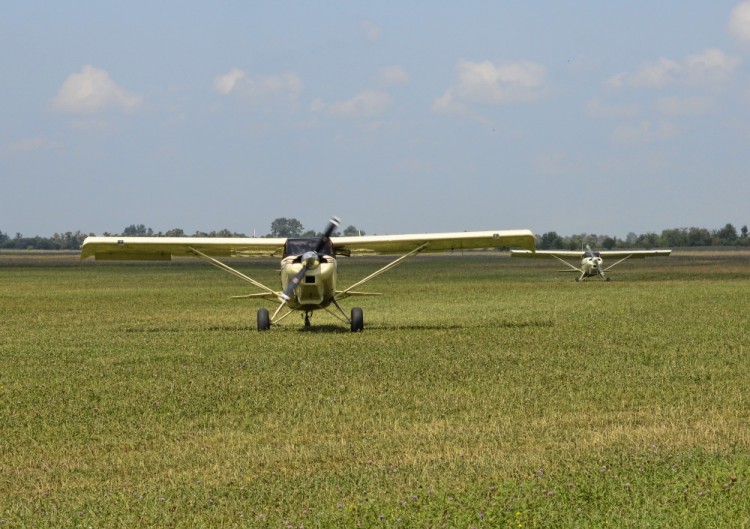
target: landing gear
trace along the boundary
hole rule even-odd
[[[260,308],[257,313],[257,323],[258,331],[266,331],[270,329],[270,319],[268,310],[264,308]]]
[[[304,324],[305,328],[309,328],[311,327],[310,316],[310,312],[305,312],[304,317]]]
[[[358,307],[354,307],[351,311],[351,332],[360,332],[364,329],[363,310]]]

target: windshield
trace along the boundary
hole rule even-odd
[[[283,257],[301,255],[309,251],[315,251],[319,241],[319,238],[290,238],[286,240],[284,248]],[[326,238],[322,249],[320,253],[327,255],[334,256],[334,250],[330,238]]]

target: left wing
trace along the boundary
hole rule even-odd
[[[93,256],[97,260],[150,260],[169,261],[174,256],[196,256],[195,251],[214,257],[280,255],[286,240],[285,238],[220,238],[198,237],[87,237],[82,246],[80,258],[84,259]]]
[[[496,231],[485,231],[399,235],[353,236],[330,237],[337,255],[370,254],[393,254],[410,252],[424,245],[422,252],[456,251],[485,248],[526,248],[531,254],[535,247],[535,238],[531,230],[500,230]]]

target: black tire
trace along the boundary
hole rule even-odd
[[[351,311],[351,332],[359,332],[363,331],[364,326],[363,311],[360,307],[354,307]]]
[[[260,308],[257,313],[257,323],[258,331],[266,331],[270,329],[270,318],[268,310],[264,308]]]

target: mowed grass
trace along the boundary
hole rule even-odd
[[[255,331],[255,311],[266,302],[228,299],[253,288],[197,260],[145,265],[78,262],[74,255],[0,258],[0,527],[750,527],[750,252],[675,252],[672,258],[626,262],[611,272],[615,281],[575,283],[573,274],[558,274],[556,263],[511,259],[500,253],[417,257],[362,288],[385,296],[345,300],[365,308],[365,332],[354,334],[327,314],[316,313],[309,331],[295,314],[265,334]],[[380,258],[340,259],[339,284],[349,285],[388,261]],[[278,285],[277,261],[233,262],[238,268],[271,286]]]

